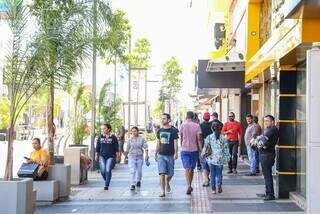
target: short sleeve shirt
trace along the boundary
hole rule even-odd
[[[160,128],[157,132],[157,138],[160,142],[160,147],[159,154],[162,155],[167,155],[171,156],[174,155],[175,151],[174,150],[174,140],[178,139],[178,130],[175,128],[172,127],[168,129],[162,128]]]
[[[197,137],[200,133],[201,135],[201,130],[200,125],[194,122],[188,121],[182,124],[180,128],[180,132],[183,138],[182,141],[182,151],[192,152],[197,151],[199,151],[198,145],[198,141]]]

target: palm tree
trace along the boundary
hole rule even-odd
[[[12,40],[10,46],[10,50],[6,60],[6,63],[4,71],[4,80],[9,89],[10,110],[8,134],[8,145],[5,175],[5,180],[11,180],[13,177],[13,173],[12,169],[13,165],[13,137],[15,125],[20,114],[30,99],[39,89],[45,82],[47,80],[49,73],[45,70],[40,69],[36,65],[44,63],[42,56],[42,51],[43,51],[36,41],[29,39],[34,37],[27,34],[26,29],[30,16],[30,12],[21,0],[8,0],[6,3],[8,8],[7,19],[9,25],[12,33]]]
[[[31,10],[37,19],[39,27],[40,34],[38,39],[40,44],[45,50],[44,58],[46,63],[39,65],[51,73],[46,85],[49,91],[47,112],[48,142],[50,158],[50,164],[54,164],[54,135],[55,130],[53,121],[54,101],[54,92],[55,88],[64,89],[71,81],[77,71],[81,70],[84,64],[91,54],[92,48],[92,43],[99,46],[104,31],[98,33],[92,36],[93,22],[99,29],[106,28],[108,21],[112,16],[112,12],[108,4],[103,1],[95,0],[98,8],[94,14],[91,9],[92,3],[84,1],[70,0],[63,1],[59,0],[34,0]]]

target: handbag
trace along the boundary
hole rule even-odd
[[[210,143],[208,146],[204,147],[202,151],[202,155],[200,155],[204,158],[206,158],[212,155],[212,151]]]
[[[22,163],[22,164],[17,174],[19,178],[20,177],[27,177],[35,179],[38,175],[38,170],[40,165],[38,164],[34,164]]]

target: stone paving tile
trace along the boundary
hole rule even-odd
[[[289,200],[279,200],[272,202],[264,202],[261,198],[257,197],[257,193],[264,193],[264,185],[262,176],[252,177],[244,176],[248,170],[248,166],[241,161],[239,161],[238,175],[230,175],[226,174],[227,167],[225,167],[224,176],[223,193],[215,195],[211,194],[211,188],[202,188],[202,174],[195,171],[194,186],[194,191],[190,197],[185,194],[186,188],[183,169],[180,161],[176,162],[175,176],[172,181],[172,193],[167,194],[165,198],[159,198],[159,181],[156,162],[152,161],[150,167],[143,166],[143,176],[142,187],[133,192],[128,189],[130,187],[128,166],[124,164],[117,165],[114,171],[109,191],[103,191],[103,182],[100,174],[96,172],[89,172],[89,181],[86,185],[73,186],[72,193],[68,201],[56,203],[49,206],[40,206],[36,208],[36,213],[114,213],[128,214],[133,213],[171,214],[176,213],[230,213],[266,213],[291,213],[304,213],[302,210]]]

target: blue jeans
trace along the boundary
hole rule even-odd
[[[128,161],[130,169],[131,183],[131,185],[136,185],[137,182],[141,182],[142,176],[142,170],[143,160],[143,156],[129,156]]]
[[[223,165],[216,165],[210,164],[210,173],[211,181],[210,179],[211,185],[211,187],[214,192],[216,189],[216,184],[218,185],[222,185],[223,174],[222,176]]]
[[[254,149],[249,145],[247,145],[247,151],[248,157],[250,164],[250,172],[255,174],[256,172],[256,167],[257,169],[256,162],[256,150]]]
[[[112,170],[115,164],[115,158],[106,158],[102,156],[99,157],[99,162],[101,174],[105,182],[105,187],[109,187],[110,182],[111,180],[112,174]]]

